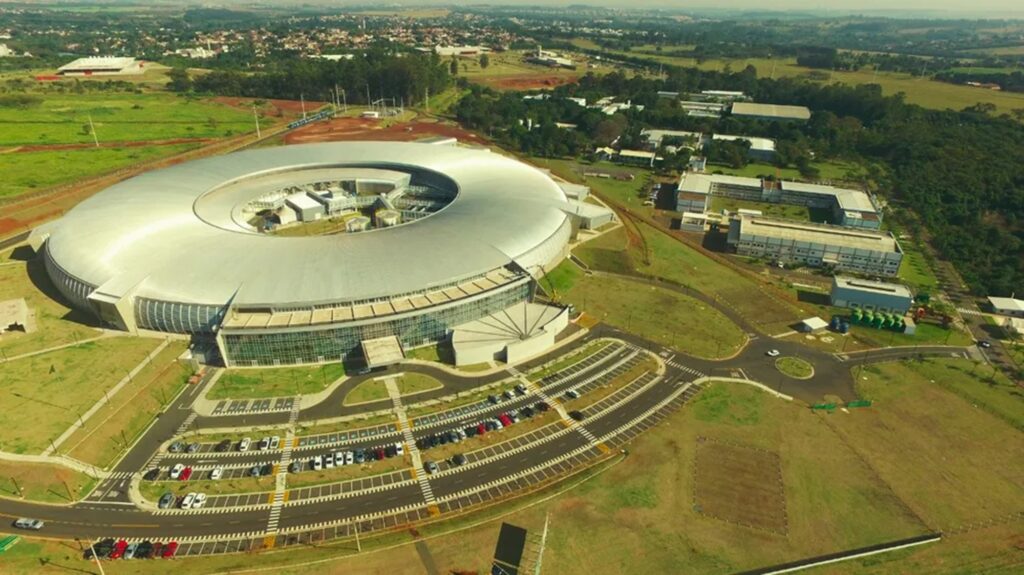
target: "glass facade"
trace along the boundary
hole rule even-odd
[[[225,308],[221,306],[194,304],[186,304],[143,298],[137,298],[135,304],[136,323],[139,328],[166,332],[195,334],[200,333],[213,333],[222,319]]]
[[[45,248],[44,261],[47,272],[58,291],[76,308],[95,313],[87,298],[96,288],[79,280],[66,273],[52,258],[49,252],[48,244],[44,244]]]
[[[532,281],[524,280],[504,288],[481,296],[427,309],[392,319],[363,324],[336,324],[318,329],[286,330],[273,332],[247,333],[243,329],[233,333],[224,332],[220,334],[222,354],[228,366],[267,366],[312,363],[344,360],[352,354],[359,354],[361,340],[396,335],[404,347],[408,348],[442,340],[453,327],[502,310],[530,297]]]

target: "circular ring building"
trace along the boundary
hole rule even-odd
[[[31,242],[44,256],[47,272],[59,290],[75,307],[91,312],[106,324],[132,333],[143,330],[187,334],[216,344],[226,365],[244,366],[300,364],[343,360],[359,350],[363,341],[393,336],[406,348],[443,340],[454,327],[531,300],[538,277],[563,258],[582,205],[569,199],[562,187],[542,171],[497,154],[453,146],[386,142],[348,142],[264,148],[190,162],[130,178],[84,201],[59,220],[33,231]]]

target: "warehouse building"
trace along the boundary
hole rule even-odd
[[[64,76],[124,75],[135,75],[144,73],[142,62],[130,57],[109,57],[98,56],[79,58],[57,69],[57,74]]]
[[[768,258],[781,263],[799,264],[885,277],[892,277],[897,275],[903,255],[900,246],[891,234],[865,230],[857,230],[826,225],[773,219],[744,214],[733,219],[730,223],[727,242],[738,254],[751,257]]]
[[[731,114],[736,117],[774,121],[787,121],[804,122],[810,119],[811,113],[807,107],[799,106],[753,103],[747,102],[734,102],[731,107]]]
[[[776,154],[776,141],[770,138],[717,134],[712,134],[708,142],[715,141],[735,141],[744,140],[750,143],[750,147],[748,151],[748,157],[756,161],[770,162],[774,161]]]
[[[995,313],[1002,315],[1014,317],[1024,317],[1024,300],[1016,299],[1012,297],[989,297],[988,300]]]
[[[832,305],[838,307],[876,311],[899,314],[904,314],[910,309],[913,303],[913,297],[909,289],[905,285],[841,276],[834,276],[830,295]]]

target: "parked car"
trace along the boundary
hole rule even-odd
[[[161,557],[164,546],[163,542],[153,542],[152,557]]]
[[[173,466],[170,471],[169,475],[171,479],[179,479],[181,475],[185,468],[185,466],[179,463]]]
[[[188,492],[184,497],[181,502],[179,506],[182,509],[190,509],[198,493],[192,492]]]
[[[314,456],[311,461],[311,466],[314,471],[321,471],[323,468],[323,459],[319,456]]]
[[[519,395],[526,395],[527,391],[527,389],[525,385],[521,383],[517,384],[514,388],[515,392]]]
[[[127,549],[128,544],[125,540],[121,539],[116,542],[108,556],[109,559],[120,559],[124,554]]]
[[[270,440],[270,444],[269,448],[273,450],[279,449],[281,441],[280,437],[278,436],[273,436]]]
[[[982,348],[986,348],[987,349],[992,347],[992,345],[989,341],[981,340],[983,341],[979,341],[977,345]]]
[[[511,419],[508,414],[501,414],[498,419],[501,423],[503,427],[507,427],[511,425],[512,425],[513,421]]]
[[[460,454],[455,454],[452,458],[453,465],[458,466],[464,465],[468,461],[464,454],[458,453]]]
[[[217,452],[227,452],[230,448],[232,443],[230,439],[224,439],[216,445],[215,450]]]
[[[511,400],[515,397],[514,396],[512,392],[508,390],[506,390],[502,393],[502,397],[507,400]]]
[[[207,501],[207,497],[205,493],[197,493],[191,505],[191,508],[196,509],[203,507],[206,501]]]
[[[585,414],[577,410],[574,410],[567,413],[573,420],[578,421],[583,421],[585,418]]]
[[[260,441],[257,447],[258,450],[266,450],[269,448],[271,439],[268,437],[263,437]]]
[[[354,455],[352,451],[347,451],[343,453],[344,459],[344,464],[347,465],[352,465],[354,462]]]
[[[365,462],[365,455],[363,450],[356,450],[353,455],[354,462],[357,464],[361,464]]]
[[[138,549],[139,543],[135,542],[137,543],[132,543],[128,545],[123,556],[123,559],[131,559],[135,558],[137,549]]]
[[[257,477],[261,476],[262,466],[260,465],[254,465],[250,470],[249,474],[253,477]]]
[[[179,453],[184,450],[185,446],[182,441],[176,441],[171,443],[168,448],[168,452],[173,453]]]
[[[249,448],[251,442],[250,438],[246,437],[239,442],[237,449],[240,452],[246,452]]]
[[[384,459],[386,456],[385,450],[384,449],[379,447],[375,451],[375,459],[379,461]]]
[[[210,472],[209,479],[214,480],[220,480],[223,475],[224,470],[223,467],[217,467]]]
[[[201,446],[199,442],[193,442],[188,445],[186,450],[189,454],[198,452]]]
[[[390,444],[384,447],[385,455],[387,458],[391,458],[397,456],[397,450],[394,444]]]
[[[159,476],[160,472],[160,468],[152,468],[147,470],[143,476],[143,480],[152,481],[156,480]]]
[[[542,401],[540,402],[539,402],[534,406],[537,411],[541,412],[545,412],[549,410],[551,406],[547,403],[543,401]]]
[[[177,550],[178,546],[178,542],[172,541],[164,545],[162,550],[161,557],[164,558],[170,558],[174,556]]]
[[[574,389],[570,389],[565,392],[565,396],[570,399],[575,399],[580,397],[580,393]]]
[[[531,407],[527,406],[520,409],[520,415],[524,418],[530,419],[535,415],[534,411]]]
[[[487,432],[486,426],[487,425],[483,422],[477,424],[477,426],[476,430],[478,435],[483,435]]]
[[[500,400],[497,396],[492,394],[493,395],[489,395],[487,399],[489,403],[493,404],[497,404]]]
[[[296,460],[292,461],[289,467],[289,473],[300,473],[303,469],[303,465],[301,461]]]
[[[85,551],[83,555],[84,559],[90,560],[96,557],[107,557],[111,552],[115,543],[113,539],[107,538],[94,543],[87,549]]]
[[[185,481],[189,480],[193,472],[193,467],[189,466],[183,469],[179,478],[181,481]]]
[[[175,499],[174,493],[169,492],[165,492],[161,497],[158,502],[158,509],[166,509],[170,507],[174,503]]]
[[[780,355],[780,351],[776,349],[772,349],[768,351],[767,350],[766,355],[770,357],[776,357]]]
[[[324,468],[331,469],[335,467],[335,462],[333,454],[326,454],[322,456],[323,464]]]
[[[431,475],[437,473],[439,469],[436,463],[432,461],[427,461],[424,465],[426,472]]]
[[[40,530],[44,527],[45,523],[41,520],[29,518],[18,518],[13,524],[15,528],[30,530]]]
[[[150,541],[146,540],[138,544],[138,546],[134,553],[134,557],[138,559],[147,559],[151,557],[153,552],[153,545]]]

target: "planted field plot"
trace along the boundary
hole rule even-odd
[[[250,399],[292,396],[316,393],[325,389],[339,378],[345,375],[345,369],[341,363],[331,363],[317,366],[307,366],[272,368],[229,369],[219,378],[207,393],[207,399]]]
[[[699,437],[696,445],[694,491],[695,510],[704,515],[738,525],[784,535],[788,530],[785,495],[779,455],[775,452]]]
[[[98,481],[86,475],[61,466],[45,464],[15,462],[0,460],[0,497],[16,498],[23,497],[27,500],[58,504],[67,504],[78,500],[88,494]],[[6,568],[0,570],[6,572]]]
[[[353,405],[388,400],[389,396],[384,379],[371,379],[361,383],[347,394],[343,402],[344,405]],[[414,395],[423,392],[441,388],[443,384],[435,378],[417,373],[408,373],[397,378],[396,385],[400,396]]]

